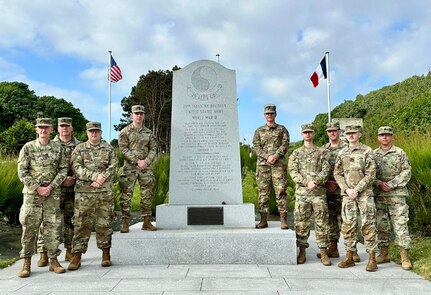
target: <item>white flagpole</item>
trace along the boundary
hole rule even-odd
[[[111,59],[112,51],[108,51],[109,53],[109,68],[108,72],[109,72],[108,76],[109,92],[109,102],[108,100],[109,105],[108,122],[109,127],[108,136],[108,142],[110,145],[111,139],[111,69],[112,65],[111,63],[112,57]]]
[[[329,60],[329,52],[326,52],[325,55],[326,64],[327,78],[327,95],[328,113],[328,123],[331,123],[331,114],[330,97],[330,77]]]

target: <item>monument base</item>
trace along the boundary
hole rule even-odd
[[[291,230],[280,230],[280,222],[269,222],[269,227],[265,229],[232,229],[207,227],[200,229],[174,230],[158,230],[153,232],[141,230],[142,222],[130,227],[130,232],[125,234],[117,232],[113,234],[111,251],[113,263],[118,264],[137,265],[144,264],[149,265],[172,264],[260,264],[289,265],[296,264],[296,239],[295,232]]]
[[[243,203],[245,204],[229,205],[174,205],[168,204],[158,205],[156,208],[156,219],[157,227],[161,229],[179,229],[194,228],[204,226],[216,226],[222,228],[255,228],[255,220],[254,205],[250,203]],[[202,214],[202,219],[199,218],[199,214]],[[198,213],[200,209],[202,213]]]

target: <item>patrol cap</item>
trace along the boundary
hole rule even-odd
[[[392,127],[388,126],[382,126],[380,127],[379,127],[378,131],[378,135],[387,134],[393,135],[393,131]]]
[[[307,132],[313,132],[315,131],[315,127],[311,124],[302,124],[301,127],[301,131],[302,133]]]
[[[362,127],[358,125],[350,125],[345,127],[345,134],[354,133],[362,132]]]
[[[142,105],[135,105],[133,106],[132,107],[132,113],[140,112],[145,113],[145,107]]]
[[[35,127],[52,127],[51,118],[37,118],[36,121]]]
[[[92,121],[87,123],[86,124],[87,131],[94,130],[101,130],[101,123],[96,121]]]
[[[58,118],[58,126],[62,125],[66,125],[71,126],[72,124],[72,118],[68,117],[60,117],[62,118]]]
[[[266,104],[264,107],[264,114],[272,113],[276,113],[276,106],[273,104]]]
[[[339,122],[335,122],[331,123],[327,123],[327,124],[326,127],[327,125],[326,131],[336,131],[340,130],[340,126]]]

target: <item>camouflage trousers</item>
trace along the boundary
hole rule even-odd
[[[326,195],[300,195],[296,194],[295,207],[294,213],[296,237],[296,242],[298,247],[303,246],[307,248],[309,247],[308,239],[310,234],[311,223],[314,218],[315,227],[316,241],[319,248],[326,248],[328,245],[328,209]]]
[[[342,205],[342,226],[341,231],[343,235],[346,250],[356,251],[356,245],[358,241],[358,217],[360,218],[361,226],[361,231],[364,238],[364,245],[367,251],[367,252],[376,251],[377,247],[376,213],[376,209],[374,199],[371,195],[364,194],[360,194],[355,200],[350,200],[347,196],[343,196]]]
[[[124,171],[121,175],[119,179],[119,184],[121,193],[120,198],[120,204],[122,216],[122,219],[129,219],[131,210],[131,202],[136,181],[138,180],[140,187],[141,196],[140,201],[141,215],[143,217],[152,215],[152,211],[151,208],[152,204],[154,187],[155,183],[155,176],[151,170],[147,170],[143,172],[136,169],[124,169]]]
[[[341,214],[342,202],[342,198],[340,194],[337,194],[327,193],[327,200],[329,216],[329,226],[328,233],[329,241],[338,241],[340,237],[341,225]]]
[[[75,199],[75,213],[73,217],[74,230],[74,234],[72,242],[72,252],[75,253],[79,252],[84,253],[87,251],[89,241],[94,222],[95,224],[97,246],[99,249],[110,248],[113,230],[112,225],[114,218],[114,197],[112,191],[107,191],[105,192],[76,192]]]
[[[61,225],[60,228],[60,243],[64,243],[64,248],[71,248],[74,228],[72,221],[73,216],[74,212],[74,204],[75,194],[72,190],[67,192],[62,192],[60,198]],[[46,251],[44,244],[43,232],[43,228],[41,225],[39,232],[37,243],[37,248],[38,252],[42,252]]]
[[[287,213],[287,197],[286,193],[287,185],[287,174],[286,165],[284,162],[283,164],[273,165],[275,166],[265,165],[256,165],[256,181],[258,189],[258,198],[259,212],[264,213],[269,213],[270,194],[271,188],[273,185],[278,209],[280,213]]]
[[[410,239],[408,227],[409,215],[409,206],[407,205],[405,196],[376,196],[375,200],[377,212],[377,231],[379,247],[385,246],[389,246],[390,238],[391,224],[395,235],[395,244],[396,244],[405,249],[410,249]]]
[[[59,193],[52,193],[49,197],[45,197],[35,194],[24,194],[24,200],[20,212],[19,219],[22,226],[22,237],[21,239],[22,249],[20,253],[20,257],[31,257],[35,251],[36,240],[38,236],[39,228],[43,227],[43,236],[46,249],[50,258],[56,258],[61,252],[58,248],[60,241],[60,227],[61,223],[59,203],[60,203],[60,194]]]

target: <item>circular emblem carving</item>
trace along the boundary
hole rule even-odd
[[[192,84],[194,88],[200,92],[204,92],[211,91],[215,86],[217,82],[217,75],[215,71],[211,68],[207,66],[201,66],[194,70],[191,77]]]

